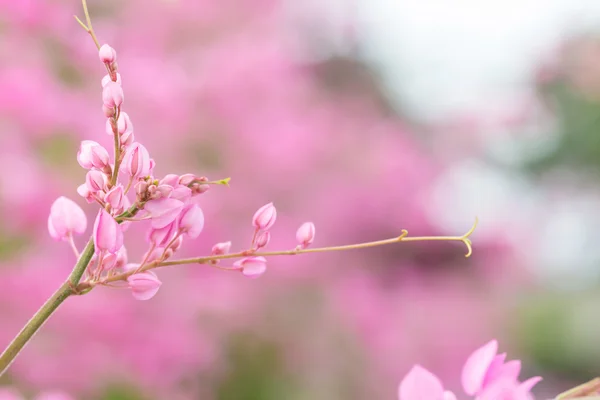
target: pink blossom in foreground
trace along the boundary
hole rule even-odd
[[[467,395],[474,396],[476,400],[534,400],[531,390],[542,378],[534,377],[520,383],[518,377],[520,370],[520,361],[514,361],[504,362],[506,354],[497,355],[498,344],[496,340],[492,340],[472,353],[467,360],[462,370],[462,383],[463,389]],[[433,374],[424,368],[417,365],[406,375],[400,384],[398,392],[398,400],[448,400],[457,398],[452,393],[444,391],[441,381]]]
[[[98,214],[94,225],[93,238],[96,251],[99,252],[105,251],[111,253],[115,253],[123,246],[123,233],[121,227],[115,219],[103,209],[101,209]]]
[[[244,276],[251,278],[257,278],[266,272],[267,266],[266,267],[267,260],[263,257],[260,256],[256,257],[250,257],[244,258],[235,262],[234,266],[241,271]]]
[[[277,213],[273,203],[268,203],[257,210],[253,217],[252,223],[256,229],[268,230],[273,226],[276,220]]]
[[[178,223],[180,232],[185,233],[191,238],[194,239],[198,237],[202,231],[204,226],[204,215],[200,207],[194,204],[183,209],[180,214]]]
[[[301,248],[305,248],[309,246],[314,241],[315,233],[315,225],[311,222],[306,222],[299,227],[296,233],[296,238]]]
[[[81,234],[87,229],[87,219],[82,209],[73,201],[65,197],[61,196],[52,204],[48,221],[48,229],[51,236],[56,240],[64,240],[69,238],[73,233]]]
[[[184,203],[178,200],[170,198],[161,199],[150,201],[145,205],[145,210],[150,214],[152,226],[155,229],[163,228],[177,219],[184,206]]]
[[[132,275],[127,278],[128,283],[134,297],[138,300],[148,300],[152,298],[158,291],[162,283],[154,273],[150,271],[146,271],[144,272],[140,272]]]

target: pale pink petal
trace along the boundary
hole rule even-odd
[[[465,393],[472,396],[478,393],[482,389],[486,375],[497,353],[498,343],[495,339],[473,352],[464,365],[461,378],[463,387]]]
[[[433,374],[424,368],[416,364],[403,379],[399,386],[398,393],[399,400],[444,400],[445,395],[441,381]]]

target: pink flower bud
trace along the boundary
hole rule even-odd
[[[169,174],[160,180],[159,184],[162,185],[168,185],[174,188],[178,186],[179,184],[179,176],[175,174]]]
[[[135,137],[132,129],[131,131],[126,131],[120,138],[121,145],[126,148],[127,148],[132,144],[134,143],[134,139]]]
[[[152,221],[151,221],[153,229],[159,229],[168,225],[177,219],[184,205],[181,201],[174,199],[167,198],[165,199],[161,199],[149,201],[145,206],[145,210],[150,214]]]
[[[120,107],[124,100],[124,95],[122,87],[118,83],[110,81],[104,86],[102,94],[103,104],[106,108],[111,108]]]
[[[60,197],[52,204],[48,221],[48,227],[51,237],[57,240],[64,240],[74,233],[79,234],[83,233],[87,227],[87,219],[82,209],[73,201],[65,197]]]
[[[134,143],[126,150],[121,166],[121,170],[133,178],[142,178],[150,175],[152,165],[149,153],[145,147],[139,143]]]
[[[127,113],[123,112],[121,112],[119,116],[119,118],[117,122],[118,131],[119,135],[124,135],[125,133],[132,132],[133,130],[133,126],[131,121]]]
[[[153,198],[166,198],[170,197],[172,192],[173,192],[173,187],[172,187],[168,185],[158,185],[160,186],[156,186],[154,191],[153,192]]]
[[[188,186],[194,182],[198,178],[193,174],[183,174],[185,175],[181,175],[179,179],[179,184],[186,186]]]
[[[84,198],[87,202],[91,204],[95,201],[94,198],[93,193],[91,193],[87,187],[85,183],[79,186],[78,185],[77,191],[80,196]]]
[[[266,272],[266,258],[258,256],[260,257],[249,257],[241,259],[235,262],[234,265],[236,267],[241,271],[244,276],[251,278],[257,278]]]
[[[112,81],[110,74],[106,74],[102,79],[101,82],[101,86],[103,87],[108,83]],[[116,82],[117,84],[122,85],[122,82],[120,73],[117,72],[116,75]]]
[[[172,240],[176,233],[177,229],[177,225],[175,221],[162,228],[158,229],[151,228],[148,234],[148,241],[156,246],[161,247],[165,246]]]
[[[256,248],[259,249],[265,247],[269,242],[271,237],[270,232],[266,231],[261,231],[257,236],[255,242]]]
[[[78,163],[85,169],[98,168],[96,169],[103,170],[107,165],[108,167],[110,161],[108,151],[102,146],[96,142],[88,140],[84,140],[81,144],[77,156]]]
[[[131,275],[127,279],[129,286],[132,291],[133,297],[138,300],[148,300],[152,298],[158,291],[162,283],[153,272],[149,271],[145,271]]]
[[[101,209],[95,221],[93,235],[94,244],[97,252],[106,251],[110,253],[115,253],[123,246],[123,233],[120,226],[114,218],[103,209]]]
[[[298,229],[296,233],[296,238],[301,248],[305,248],[309,246],[314,241],[315,231],[315,225],[311,222],[306,222],[301,225]]]
[[[107,192],[104,198],[105,202],[110,205],[113,210],[120,210],[123,208],[124,200],[124,191],[123,186],[119,184]]]
[[[272,203],[268,203],[257,210],[253,217],[253,223],[254,227],[258,229],[267,230],[272,227],[276,220],[276,210]]]
[[[201,184],[197,182],[194,182],[191,186],[192,193],[194,196],[197,195],[202,194],[209,190],[210,189],[210,185],[206,184]]]
[[[211,255],[223,255],[229,253],[232,244],[231,241],[227,241],[229,242],[222,242],[218,243],[213,246],[211,251]]]
[[[194,204],[184,208],[179,216],[179,228],[180,232],[186,233],[190,238],[194,239],[198,237],[202,231],[204,226],[204,216],[202,211],[200,207]]]
[[[106,44],[105,44],[100,47],[99,52],[99,57],[101,62],[110,64],[116,61],[116,52],[113,48]]]
[[[108,179],[106,175],[102,172],[97,170],[90,170],[86,175],[86,185],[88,190],[92,193],[96,193],[105,189],[108,183]]]

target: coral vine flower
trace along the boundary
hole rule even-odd
[[[496,340],[492,340],[472,353],[467,360],[462,370],[462,385],[466,395],[475,396],[475,400],[534,400],[531,390],[542,378],[534,377],[522,382],[518,380],[521,364],[519,360],[504,362],[506,354],[497,354],[498,344]],[[400,384],[398,394],[399,400],[444,400],[457,399],[452,393],[443,390],[443,386],[437,377],[422,367],[417,365],[407,374]]]
[[[296,233],[296,238],[301,248],[307,248],[314,241],[315,233],[315,225],[311,222],[306,222],[299,227]]]
[[[257,210],[253,217],[252,223],[256,229],[268,230],[273,226],[276,220],[277,213],[273,203],[268,203]]]
[[[182,233],[186,233],[190,238],[194,239],[198,237],[202,231],[204,226],[204,215],[200,207],[194,204],[184,208],[179,217],[179,229]]]
[[[178,200],[170,198],[163,198],[150,201],[145,205],[145,210],[150,214],[152,221],[152,227],[155,229],[159,229],[163,228],[176,220],[184,207],[184,203]]]
[[[149,175],[152,167],[150,156],[146,148],[141,143],[133,143],[127,150],[124,156],[121,166],[121,171],[127,174],[132,178],[142,178]]]
[[[266,267],[267,260],[263,257],[250,257],[244,258],[235,262],[234,266],[241,271],[243,275],[249,278],[257,278],[266,272],[267,266]]]
[[[50,214],[48,221],[48,229],[51,237],[57,240],[66,240],[74,233],[81,234],[87,229],[87,219],[82,209],[73,201],[65,197],[61,196],[52,204]]]
[[[95,221],[93,234],[94,244],[97,252],[106,251],[110,253],[115,253],[120,250],[123,244],[123,233],[121,227],[115,219],[103,209],[101,209]]]
[[[162,283],[154,273],[150,271],[146,271],[131,275],[127,279],[130,288],[135,299],[140,300],[148,300],[152,298],[158,291]]]

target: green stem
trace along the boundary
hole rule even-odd
[[[93,240],[90,239],[75,266],[67,281],[62,284],[56,291],[42,306],[27,323],[2,353],[0,356],[0,376],[2,376],[19,353],[41,327],[65,300],[74,293],[73,289],[79,282],[94,253],[94,247]]]

